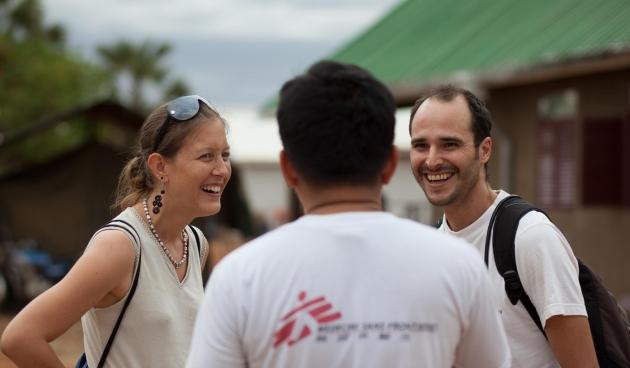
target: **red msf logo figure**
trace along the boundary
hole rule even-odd
[[[283,324],[274,334],[274,339],[273,348],[277,347],[286,341],[287,345],[291,346],[309,335],[316,329],[318,325],[325,324],[337,320],[341,318],[341,312],[336,312],[332,311],[332,306],[323,295],[306,301],[307,293],[303,291],[299,293],[298,299],[301,304],[296,307],[285,315],[281,320]]]

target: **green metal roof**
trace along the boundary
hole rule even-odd
[[[376,24],[333,55],[332,59],[361,65],[390,85],[398,83],[412,83],[448,77],[462,72],[475,73],[508,70],[571,58],[618,50],[626,50],[630,44],[630,0],[408,0],[396,7]]]

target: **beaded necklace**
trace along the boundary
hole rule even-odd
[[[156,231],[149,213],[147,200],[145,197],[143,204],[144,213],[146,217],[150,230],[158,243],[172,264],[176,269],[180,268],[187,260],[188,252],[189,239],[187,234],[185,230],[182,230],[182,238],[184,246],[183,253],[181,260],[177,261],[172,257],[169,250],[165,246],[163,241],[161,240]]]

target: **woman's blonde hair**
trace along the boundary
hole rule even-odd
[[[137,144],[132,153],[131,157],[122,170],[119,178],[112,209],[120,211],[139,202],[141,198],[146,197],[156,185],[147,163],[147,158],[151,153],[156,152],[168,159],[173,158],[181,148],[188,137],[194,133],[201,122],[217,120],[226,125],[225,121],[217,111],[200,101],[200,111],[193,119],[182,121],[168,121],[167,104],[162,104],[147,116],[141,128]],[[154,149],[155,141],[162,125],[168,123],[170,125],[158,146]]]

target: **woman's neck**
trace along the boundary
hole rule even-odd
[[[151,201],[147,199],[147,211],[144,210],[144,200],[134,206],[135,210],[142,215],[143,219],[148,226],[151,222],[155,230],[163,242],[168,245],[174,244],[176,242],[181,238],[182,231],[189,222],[182,218],[175,216],[173,210],[169,211],[163,207],[158,214],[153,213],[152,208]],[[147,212],[150,217],[150,221],[146,218]]]

